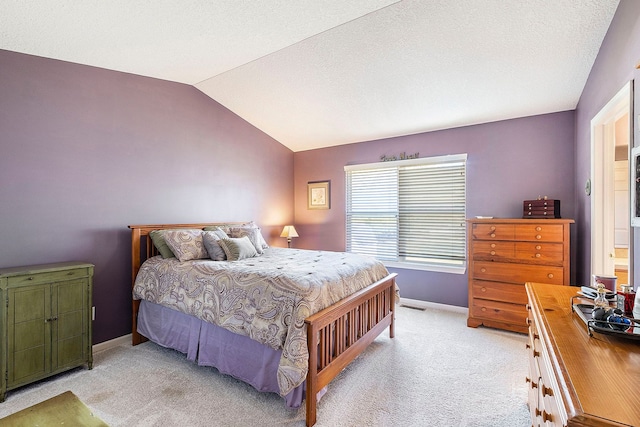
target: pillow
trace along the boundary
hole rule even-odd
[[[170,258],[175,257],[174,253],[171,250],[167,245],[164,236],[164,232],[168,230],[154,230],[149,233],[149,237],[150,236],[154,245],[160,254],[164,258]]]
[[[261,254],[264,252],[261,240],[261,234],[259,228],[255,227],[248,227],[245,226],[241,227],[230,227],[230,236],[233,238],[249,237],[248,238],[255,248],[257,253]]]
[[[252,221],[244,223],[223,223],[213,226],[208,226],[204,228],[205,231],[209,231],[214,230],[219,228],[229,235],[231,234],[231,228],[253,228],[258,229],[258,241],[261,248],[266,250],[269,246],[264,238],[261,233],[261,229]]]
[[[203,231],[210,231],[221,230],[227,234],[229,233],[229,230],[231,226],[236,226],[239,224],[233,224],[221,223],[221,224],[210,226],[204,227]]]
[[[247,258],[256,257],[258,254],[254,246],[247,236],[239,238],[224,238],[219,240],[219,244],[225,252],[228,261],[233,261]]]
[[[209,256],[203,242],[202,230],[166,230],[164,233],[164,238],[168,246],[178,259],[182,262],[190,260],[208,258]]]
[[[203,241],[210,258],[215,261],[222,261],[226,260],[226,255],[219,243],[219,240],[223,238],[229,238],[229,236],[222,230],[219,227],[217,230],[205,231],[203,233]]]

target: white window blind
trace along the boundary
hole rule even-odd
[[[466,154],[346,166],[346,245],[347,251],[370,255],[380,260],[390,263],[411,264],[420,266],[466,267]]]

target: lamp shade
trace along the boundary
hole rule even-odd
[[[285,225],[280,236],[281,237],[291,238],[294,237],[299,237],[298,233],[293,225]]]

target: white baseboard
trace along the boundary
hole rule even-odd
[[[131,333],[126,335],[107,341],[96,344],[92,346],[93,353],[95,353],[109,349],[120,345],[127,344],[131,344],[132,337]]]
[[[417,308],[422,309],[433,308],[435,309],[451,311],[463,314],[468,315],[468,308],[426,301],[404,298],[400,297],[400,304],[405,306]]]

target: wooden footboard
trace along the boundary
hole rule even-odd
[[[394,336],[395,272],[381,280],[335,304],[311,316],[306,319],[309,356],[309,369],[306,382],[306,425],[310,427],[316,423],[317,393],[334,378],[352,361],[380,334],[389,326],[390,339]]]

